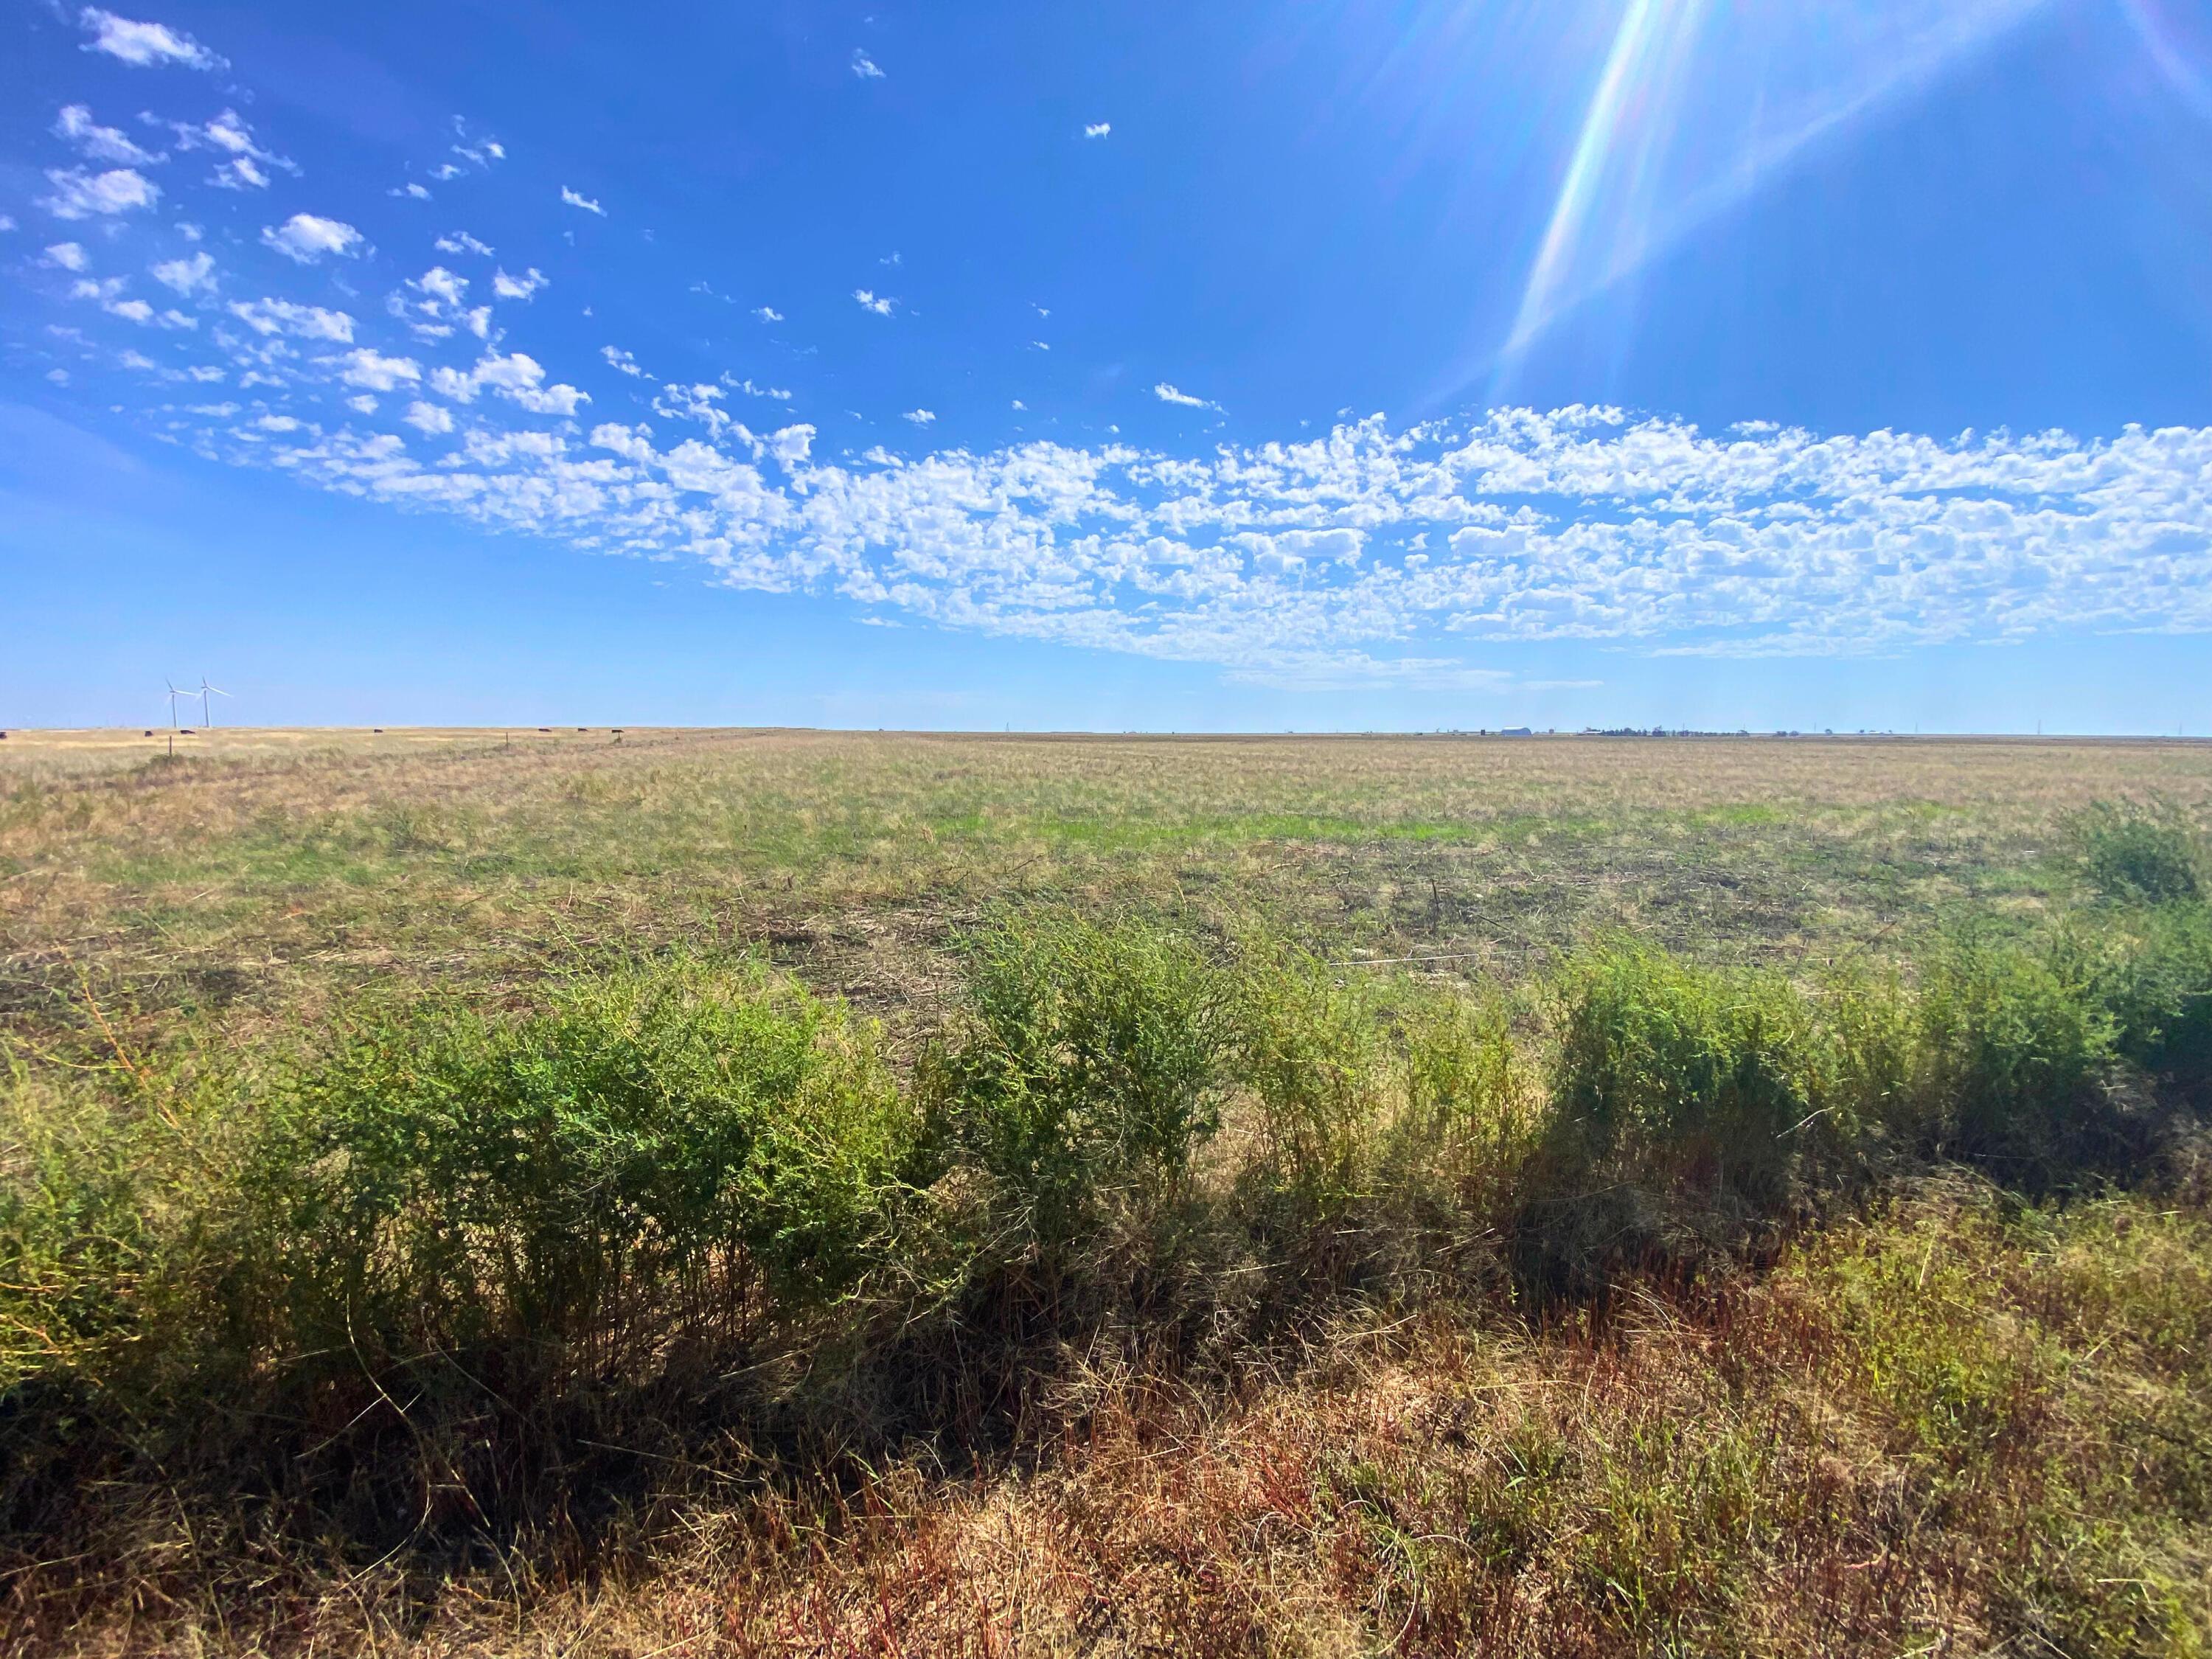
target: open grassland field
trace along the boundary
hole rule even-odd
[[[630,730],[191,734],[8,732],[0,757],[0,1641],[22,1651],[576,1654],[2212,1652],[2212,744],[1934,739],[1001,737]]]
[[[1965,912],[2029,919],[2075,897],[2081,884],[2067,826],[2093,800],[2162,798],[2198,812],[2212,797],[2212,744],[1921,741],[1000,738],[600,731],[589,732],[222,732],[185,739],[188,758],[161,763],[161,738],[15,732],[0,750],[0,902],[10,1008],[70,993],[84,972],[131,988],[133,1006],[295,1019],[343,988],[395,979],[501,988],[606,949],[623,953],[688,941],[756,947],[884,1015],[903,1015],[943,979],[946,931],[995,902],[1137,904],[1207,923],[1261,914],[1343,957],[1455,956],[1467,970],[1517,973],[1601,929],[1630,927],[1674,948],[1769,962],[1863,950],[1889,956]]]

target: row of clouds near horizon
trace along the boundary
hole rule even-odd
[[[1328,431],[1171,452],[1118,438],[929,449],[930,410],[900,410],[916,441],[853,453],[826,441],[805,387],[760,384],[756,365],[664,375],[615,332],[585,361],[544,362],[531,319],[560,295],[529,255],[451,225],[377,245],[355,222],[372,215],[308,175],[240,105],[217,51],[164,25],[88,9],[78,18],[88,52],[137,70],[172,108],[118,118],[81,98],[58,98],[39,190],[0,207],[0,255],[21,301],[6,341],[12,368],[210,462],[282,471],[314,487],[610,555],[691,562],[707,580],[755,590],[838,594],[866,622],[907,622],[1216,665],[1240,679],[1299,686],[1491,684],[1483,647],[1504,641],[1592,640],[1650,654],[1780,655],[1887,653],[1933,642],[2014,642],[2066,630],[2193,632],[2212,628],[2212,428],[2013,434],[1819,434],[1751,421],[1721,433],[1612,408],[1500,409],[1419,422],[1342,418]],[[448,204],[508,163],[507,146],[457,121],[447,151],[390,184],[387,194]],[[544,206],[547,248],[578,219],[616,220],[622,205],[563,186]],[[904,320],[895,297],[863,287],[847,300],[884,320],[885,351]],[[1218,404],[1164,379],[1148,397],[1186,410]]]

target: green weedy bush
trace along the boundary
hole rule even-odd
[[[2095,969],[2095,988],[2100,1000],[2112,1019],[2118,1051],[2144,1069],[2202,1097],[2212,1091],[2212,907],[2164,906],[2142,911],[2112,942]]]
[[[1395,1082],[1381,986],[1370,977],[1347,975],[1305,952],[1264,941],[1249,945],[1237,989],[1240,1079],[1256,1103],[1267,1180],[1301,1208],[1324,1217],[1339,1213],[1373,1186],[1379,1132],[1386,1127]]]
[[[1956,941],[1939,957],[1922,990],[1916,1095],[1933,1150],[1984,1164],[2000,1178],[2039,1186],[2102,1164],[2114,1148],[2115,1122],[2103,1086],[2113,1048],[2114,1030],[2081,972],[2056,952],[2037,953],[2020,945]]]
[[[1626,945],[1596,949],[1568,965],[1556,989],[1557,1048],[1553,1066],[1551,1114],[1518,1226],[1516,1246],[1523,1274],[1545,1289],[1595,1290],[1620,1261],[1664,1255],[1691,1257],[1738,1243],[1795,1200],[1808,1137],[1831,1102],[1831,1056],[1808,1003],[1784,981],[1767,975],[1701,970],[1646,946]]]
[[[1816,1133],[1808,1133],[1800,1152],[1825,1159],[1826,1178],[1846,1183],[1917,1151],[1926,1137],[1915,1082],[1919,1032],[1917,1006],[1894,972],[1881,973],[1849,966],[1832,974],[1818,989],[1817,1016],[1826,1067],[1826,1090]]]
[[[938,1173],[965,1166],[984,1175],[1003,1219],[1008,1209],[1017,1237],[1050,1256],[1097,1229],[1110,1213],[1179,1192],[1196,1152],[1218,1130],[1232,1033],[1224,976],[1192,942],[1164,929],[1124,919],[1103,922],[1062,916],[1001,921],[968,939],[963,1010],[951,1034],[925,1056],[918,1074]]]
[[[1455,989],[1416,995],[1400,1017],[1405,1108],[1392,1132],[1385,1159],[1401,1184],[1413,1185],[1426,1178],[1447,1182],[1461,1208],[1482,1219],[1493,1218],[1532,1149],[1537,1119],[1531,1079],[1511,1033],[1506,1003],[1498,995],[1474,996]]]
[[[0,1391],[42,1371],[98,1370],[106,1352],[136,1336],[143,1304],[138,1291],[163,1255],[165,1240],[153,1214],[156,1188],[165,1179],[161,1147],[126,1089],[112,1093],[82,1085],[69,1089],[34,1081],[26,1070],[15,1066],[0,1085],[0,1145],[6,1148],[6,1180],[0,1183]]]
[[[2165,805],[2145,806],[2099,803],[2082,814],[2075,823],[2083,867],[2090,880],[2107,898],[2127,902],[2165,902],[2201,897],[2205,889],[2205,858],[2201,839],[2176,808]]]
[[[412,1010],[356,1027],[336,1059],[278,1092],[246,1179],[255,1228],[236,1298],[247,1334],[277,1352],[337,1352],[340,1367],[428,1351],[494,1351],[510,1366],[623,1375],[676,1339],[714,1342],[823,1309],[858,1283],[880,1242],[915,1133],[910,1115],[866,1029],[755,966],[726,970],[683,962],[574,981],[558,989],[548,1012],[513,1023],[451,1006]]]

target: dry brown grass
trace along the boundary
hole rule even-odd
[[[1813,1242],[1768,1274],[1690,1296],[1647,1291],[1601,1323],[1581,1315],[1540,1329],[1496,1307],[1348,1322],[1224,1395],[1125,1365],[1076,1366],[1027,1454],[948,1474],[915,1463],[848,1467],[842,1486],[761,1489],[726,1474],[635,1517],[626,1550],[563,1569],[557,1549],[497,1553],[435,1585],[390,1567],[314,1575],[273,1565],[258,1593],[200,1607],[154,1598],[41,1644],[64,1653],[372,1651],[386,1655],[1463,1654],[2048,1652],[2197,1654],[2212,1627],[2212,1531],[2203,1468],[2211,1425],[2212,1237],[2203,1218],[2122,1199],[2062,1215],[2008,1216],[1978,1188],[1939,1182],[1892,1212]]]

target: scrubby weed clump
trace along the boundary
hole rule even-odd
[[[1919,1088],[1926,1128],[1937,1147],[1995,1169],[2014,1182],[2041,1186],[2112,1164],[2122,1127],[2109,1085],[2115,1035],[2112,1019],[2071,954],[1967,940],[1942,955],[1923,994]]]
[[[838,1310],[884,1255],[918,1123],[867,1027],[757,968],[677,961],[580,977],[556,988],[542,1012],[517,1017],[439,1001],[361,1013],[325,1048],[169,1092],[140,1071],[114,1099],[84,1102],[66,1127],[21,1091],[8,1102],[18,1126],[46,1125],[39,1155],[0,1206],[0,1320],[16,1334],[11,1413],[0,1419],[7,1529],[17,1538],[79,1529],[88,1547],[112,1548],[112,1517],[86,1505],[108,1481],[126,1491],[157,1472],[227,1526],[335,1528],[380,1550],[557,1513],[591,1486],[571,1471],[579,1443],[633,1431],[680,1439],[684,1410],[746,1363],[782,1358],[803,1373],[810,1344],[839,1336]]]
[[[1007,912],[962,943],[957,997],[905,1068],[874,1028],[754,963],[660,958],[558,982],[516,1012],[441,999],[358,1010],[326,1041],[171,1079],[131,1066],[73,1091],[18,1063],[7,1100],[16,1150],[0,1206],[0,1313],[10,1373],[5,1524],[22,1557],[118,1553],[104,1496],[164,1483],[173,1508],[225,1515],[229,1537],[317,1536],[343,1556],[586,1527],[596,1448],[634,1448],[686,1469],[744,1450],[797,1480],[823,1444],[880,1456],[918,1435],[953,1460],[1037,1417],[1068,1354],[1221,1353],[1352,1300],[1399,1310],[1431,1292],[1492,1301],[1504,1319],[1582,1317],[1641,1267],[1726,1285],[1736,1262],[1772,1259],[1802,1221],[1948,1160],[2036,1195],[2078,1194],[2153,1171],[2205,1092],[2212,936],[2199,905],[2122,906],[2040,943],[1962,936],[1904,981],[1711,968],[1621,939],[1580,951],[1521,996],[1334,964],[1256,931],[1214,939],[1140,916]]]
[[[868,1034],[836,1009],[750,966],[718,969],[678,962],[562,986],[544,1013],[517,1021],[440,1005],[356,1024],[331,1060],[274,1091],[244,1182],[256,1229],[247,1251],[263,1304],[247,1310],[304,1352],[386,1358],[430,1351],[529,1352],[556,1370],[603,1376],[635,1374],[678,1341],[737,1340],[755,1328],[815,1313],[852,1289],[881,1243],[888,1201],[915,1139],[913,1115]]]
[[[2106,803],[2093,805],[2074,824],[2084,871],[2093,885],[2106,898],[2124,902],[2161,902],[2200,898],[2206,888],[2207,859],[2203,841],[2185,816],[2170,804],[2136,805]]]
[[[2115,925],[2093,968],[2097,998],[2112,1018],[2115,1043],[2120,1054],[2172,1086],[2200,1090],[2212,1075],[2212,906],[2164,905],[2137,911]]]
[[[925,1058],[921,1079],[933,1146],[941,1170],[965,1166],[984,1177],[1024,1242],[1049,1255],[1098,1228],[1110,1213],[1127,1214],[1177,1195],[1188,1179],[1194,1158],[1218,1129],[1232,1042],[1227,980],[1194,943],[1167,930],[1060,917],[1021,923],[1006,920],[969,939],[964,1004],[952,1030]]]
[[[1771,976],[1701,970],[1632,943],[1601,948],[1569,966],[1559,982],[1550,1121],[1519,1228],[1524,1265],[1542,1279],[1586,1293],[1625,1261],[1736,1246],[1760,1223],[1785,1211],[1796,1194],[1806,1131],[1831,1107],[1827,1058],[1810,1004],[1784,981]]]

